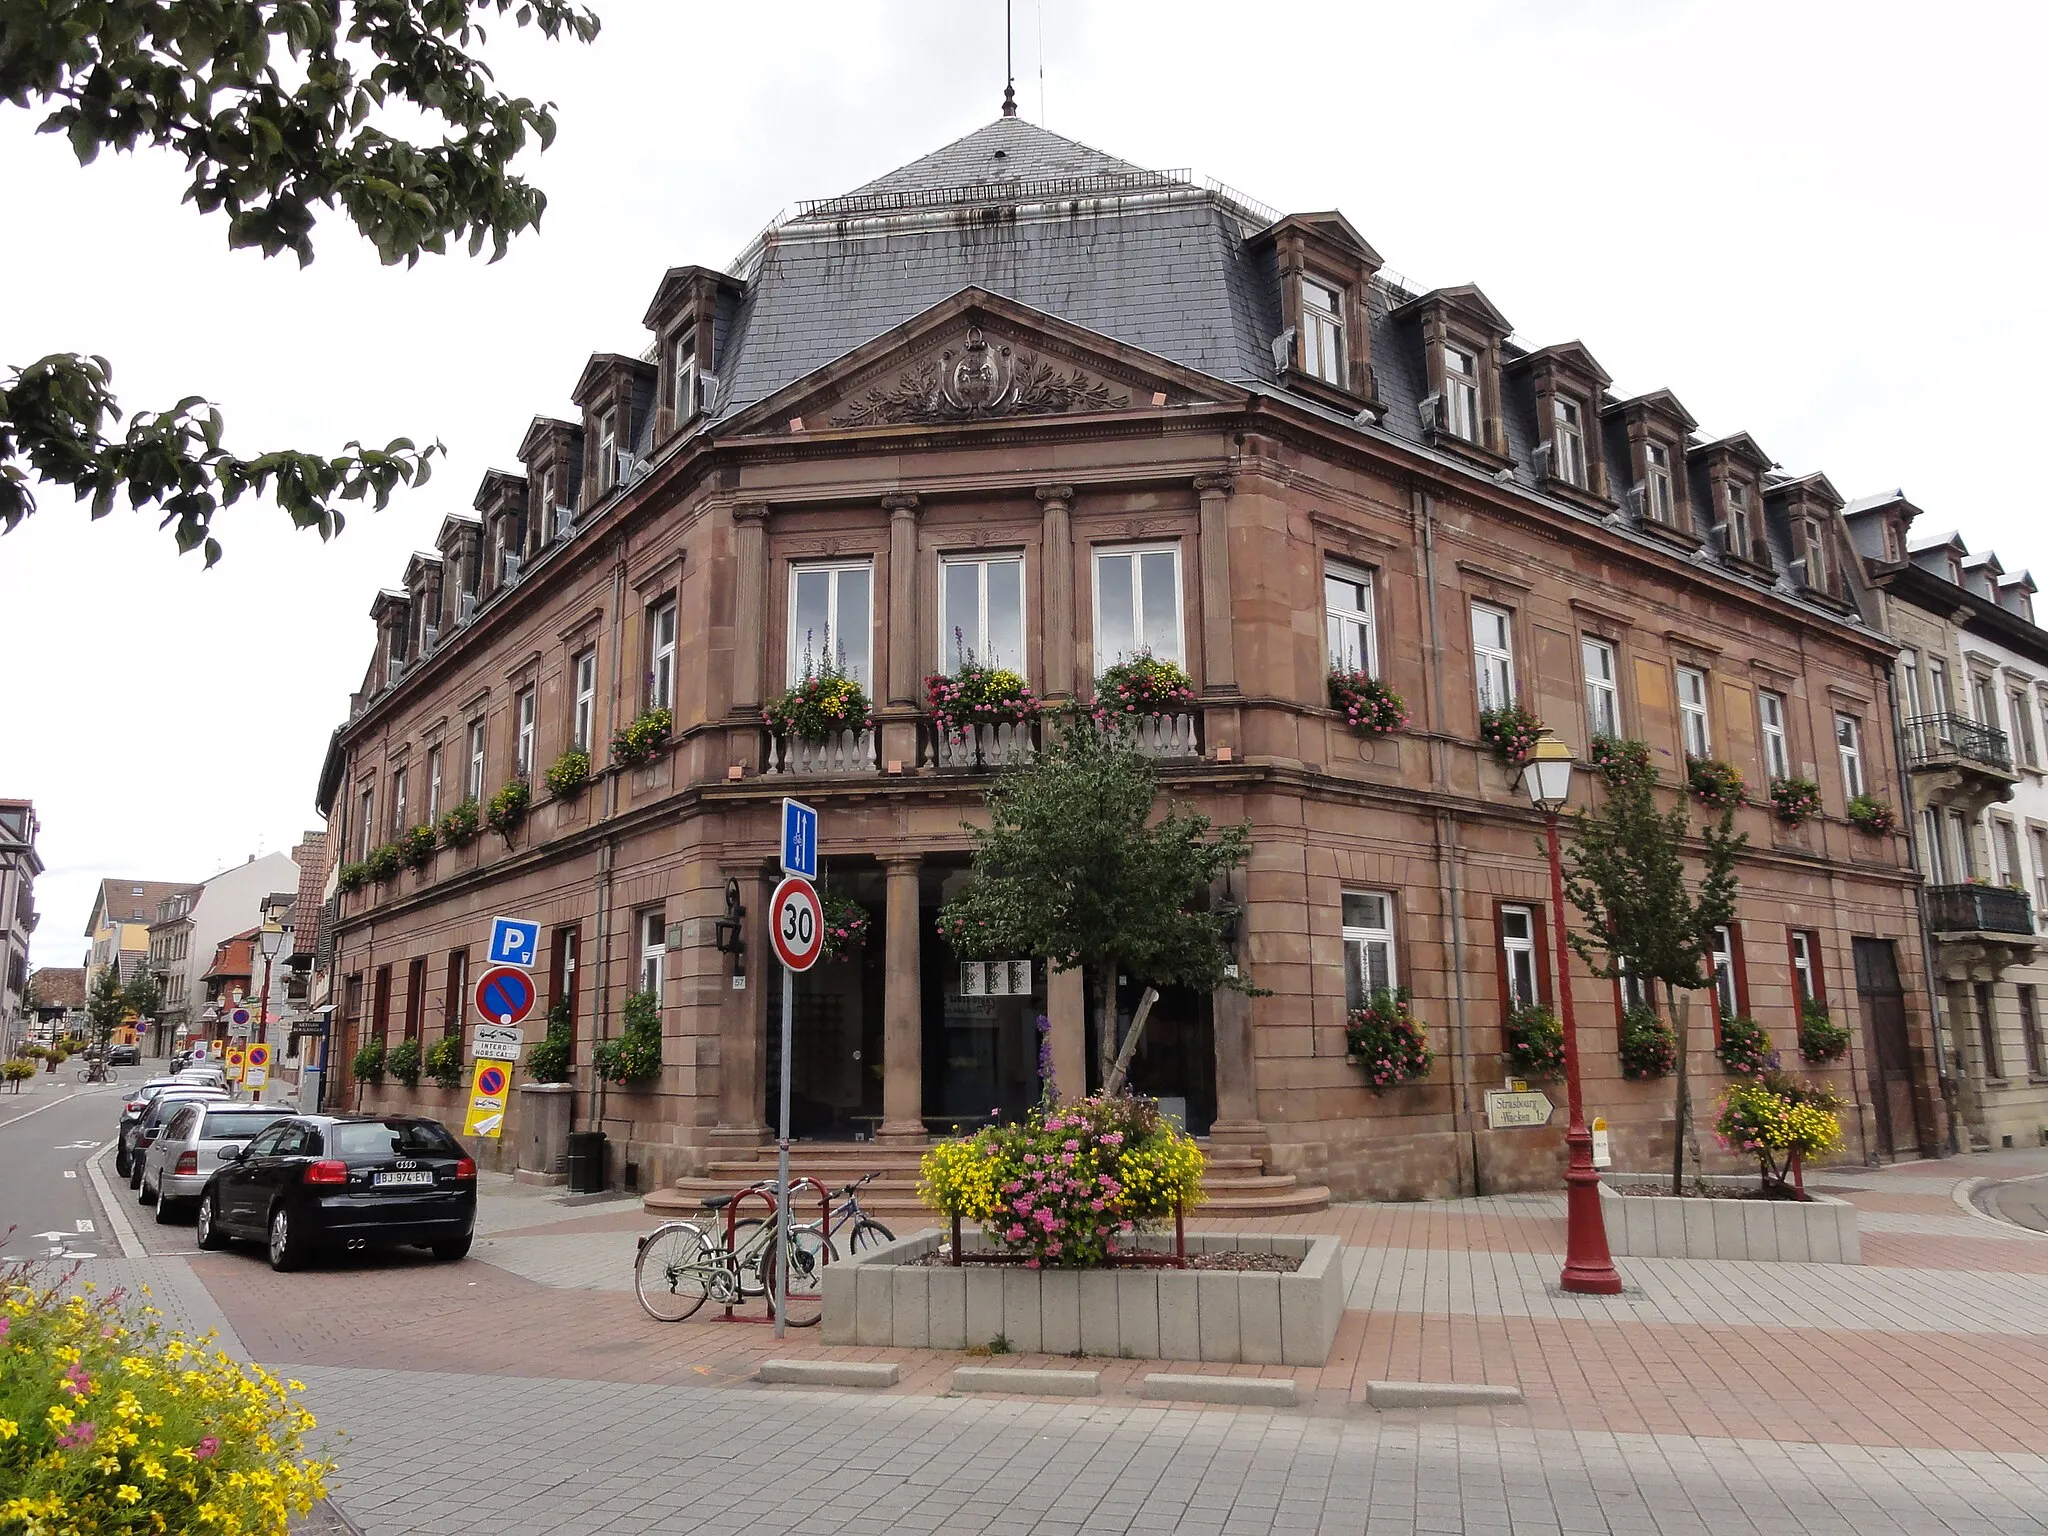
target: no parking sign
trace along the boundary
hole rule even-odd
[[[508,1063],[485,1059],[476,1061],[473,1072],[471,1094],[462,1134],[497,1139],[501,1135],[509,1091],[511,1067]]]

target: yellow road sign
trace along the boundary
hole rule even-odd
[[[471,1092],[462,1134],[496,1139],[501,1136],[510,1087],[511,1065],[505,1062],[480,1058],[475,1064],[472,1076]]]
[[[225,1063],[228,1074],[238,1082],[242,1080],[246,1069],[246,1047],[238,1043],[231,1043],[226,1050]]]

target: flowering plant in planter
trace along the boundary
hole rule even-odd
[[[548,1010],[545,1037],[528,1052],[524,1064],[529,1078],[535,1083],[561,1083],[569,1081],[571,1076],[570,1060],[573,1043],[572,999],[565,994]]]
[[[644,1084],[658,1077],[662,1064],[661,1022],[658,999],[653,991],[640,991],[629,997],[624,1004],[622,1033],[618,1038],[599,1042],[592,1051],[593,1070],[600,1079],[622,1086]]]
[[[280,1536],[322,1498],[332,1464],[306,1454],[305,1437],[317,1424],[297,1396],[305,1388],[214,1349],[214,1340],[165,1329],[152,1307],[136,1316],[118,1292],[100,1295],[66,1277],[45,1284],[24,1267],[0,1274],[0,1343],[8,1363],[0,1375],[0,1528],[43,1536],[97,1536],[118,1532],[232,1532]]]
[[[437,1039],[428,1046],[422,1059],[423,1071],[445,1090],[460,1087],[463,1073],[463,1043],[460,1034],[449,1034]]]
[[[824,940],[821,958],[828,961],[849,959],[866,941],[871,927],[871,915],[859,901],[828,887],[821,894],[824,931]]]
[[[1505,1060],[1514,1075],[1539,1079],[1553,1079],[1563,1075],[1565,1058],[1562,1027],[1550,1008],[1538,1005],[1518,1005],[1509,1011],[1502,1027]]]
[[[1819,785],[1813,780],[1801,777],[1771,778],[1769,785],[1769,795],[1778,819],[1791,826],[1798,826],[1813,818],[1821,809]]]
[[[389,1051],[385,1064],[387,1072],[409,1089],[418,1087],[423,1064],[421,1047],[417,1039],[407,1038]]]
[[[1205,1159],[1193,1139],[1164,1121],[1154,1100],[1127,1094],[1041,1104],[1022,1123],[989,1127],[968,1138],[939,1143],[922,1159],[920,1196],[943,1214],[979,1222],[992,1242],[1023,1257],[1028,1268],[1101,1265],[1140,1224],[1164,1219],[1201,1201]]]
[[[491,829],[508,840],[525,818],[530,802],[530,789],[525,780],[515,778],[504,785],[491,798],[485,811],[485,822]]]
[[[1638,1006],[1628,1010],[1622,1015],[1618,1036],[1618,1056],[1626,1079],[1647,1080],[1668,1076],[1676,1067],[1676,1039],[1672,1027],[1652,1010]]]
[[[1408,727],[1410,718],[1403,699],[1383,681],[1362,671],[1339,669],[1331,672],[1328,679],[1328,694],[1331,707],[1343,712],[1352,731],[1360,737],[1374,740]]]
[[[1426,1029],[1409,1011],[1409,994],[1404,990],[1375,992],[1365,1005],[1351,1011],[1346,1030],[1347,1052],[1366,1073],[1374,1093],[1382,1093],[1426,1077],[1435,1059],[1427,1042]]]
[[[1825,1156],[1841,1146],[1842,1130],[1838,1112],[1842,1101],[1826,1086],[1799,1083],[1775,1070],[1756,1082],[1737,1083],[1724,1090],[1716,1129],[1717,1139],[1725,1150],[1757,1156],[1763,1188],[1788,1196],[1787,1179],[1801,1161]]]
[[[351,1075],[360,1083],[381,1084],[385,1074],[387,1062],[386,1049],[383,1041],[373,1039],[361,1046],[353,1057]]]
[[[1722,1020],[1720,1041],[1715,1051],[1726,1069],[1739,1075],[1757,1077],[1778,1067],[1779,1059],[1766,1030],[1754,1020],[1744,1015]]]
[[[1746,797],[1746,786],[1741,774],[1731,765],[1720,760],[1687,756],[1688,788],[1695,798],[1714,810],[1723,810],[1743,804]]]
[[[1591,743],[1590,760],[1604,782],[1609,785],[1647,781],[1655,777],[1649,747],[1643,741],[1596,734]]]
[[[571,749],[562,753],[544,775],[544,784],[553,795],[561,799],[571,799],[578,795],[587,784],[591,774],[591,761],[588,753],[579,749]]]
[[[442,845],[455,850],[465,847],[475,839],[481,827],[481,811],[475,799],[465,799],[444,813],[437,825]]]
[[[1850,1033],[1847,1027],[1832,1020],[1825,1003],[1817,999],[1808,999],[1802,1004],[1799,1028],[1799,1048],[1802,1058],[1811,1065],[1824,1065],[1840,1059],[1846,1053],[1850,1040]]]
[[[611,743],[611,756],[614,763],[624,767],[637,767],[646,764],[667,742],[673,730],[673,714],[666,708],[646,709],[632,721],[615,731]]]
[[[368,883],[369,877],[367,866],[363,861],[351,861],[343,864],[337,872],[337,888],[344,893],[353,893]]]
[[[432,862],[437,848],[437,833],[432,825],[419,825],[411,828],[400,838],[398,844],[402,860],[406,867],[416,872],[424,871]]]
[[[1500,708],[1482,710],[1479,719],[1479,735],[1498,763],[1507,768],[1518,768],[1525,762],[1544,726],[1534,712],[1518,704],[1511,704]]]
[[[1887,835],[1897,832],[1899,825],[1898,817],[1892,807],[1868,794],[1861,794],[1849,800],[1846,807],[1847,818],[1860,830],[1873,835]]]
[[[402,852],[396,843],[384,843],[373,850],[364,862],[368,877],[380,884],[389,882],[396,877],[403,864]]]
[[[951,674],[929,674],[924,680],[929,711],[936,725],[954,738],[963,737],[972,726],[1021,723],[1039,717],[1042,705],[1018,672],[982,665],[969,650],[958,670]]]
[[[836,664],[830,661],[814,669],[807,659],[803,675],[795,685],[767,703],[762,717],[775,736],[820,743],[841,732],[866,730],[872,723],[871,703],[858,681]]]
[[[1140,650],[1135,656],[1111,665],[1096,679],[1093,715],[1099,725],[1115,719],[1171,717],[1191,712],[1196,697],[1190,677],[1177,664],[1154,657],[1149,650]]]

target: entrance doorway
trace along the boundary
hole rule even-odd
[[[882,1117],[883,1008],[885,909],[879,872],[859,871],[843,876],[835,869],[830,889],[858,900],[871,915],[867,942],[845,959],[823,960],[795,978],[792,1030],[791,1136],[800,1140],[870,1140]],[[768,996],[764,1086],[764,1121],[772,1133],[779,1124],[783,966],[771,958],[761,969]]]
[[[1206,1135],[1216,1116],[1216,1071],[1211,997],[1183,987],[1162,988],[1131,1061],[1127,1079],[1131,1091],[1158,1099],[1164,1113],[1194,1135]],[[1089,1090],[1098,1091],[1104,1081],[1100,1061],[1097,994],[1091,980],[1084,989]],[[1119,1045],[1127,1034],[1144,986],[1120,977],[1116,1005],[1116,1032]]]
[[[1892,941],[1857,936],[1852,940],[1859,1006],[1862,1018],[1869,1098],[1874,1105],[1879,1154],[1889,1158],[1922,1154],[1927,1142],[1919,1122],[1915,1067],[1917,1054],[1910,1043],[1903,990]]]

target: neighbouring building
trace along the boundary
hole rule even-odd
[[[185,887],[174,890],[158,904],[156,919],[149,927],[149,966],[158,978],[161,994],[159,1015],[150,1027],[149,1054],[161,1056],[174,1041],[188,1032],[197,1008],[192,943],[196,922],[192,911],[203,887]]]
[[[238,1003],[247,1005],[253,1017],[256,1011],[256,986],[261,964],[256,948],[259,927],[253,927],[217,942],[201,979],[203,999],[193,1033],[196,1038],[225,1039],[228,1035],[227,1010]],[[247,1038],[254,1038],[253,1028]]]
[[[179,883],[108,878],[101,880],[84,932],[90,943],[84,965],[89,982],[108,966],[115,966],[124,984],[150,961],[150,925],[157,921],[164,900],[191,887]]]
[[[25,1036],[33,1017],[28,998],[30,941],[39,920],[34,898],[34,881],[44,868],[36,847],[39,827],[32,800],[0,799],[0,1054],[9,1053]]]
[[[1977,1148],[2048,1144],[2048,959],[2041,934],[2048,909],[2048,634],[2034,621],[2035,584],[2026,572],[2007,573],[1994,552],[1971,552],[1959,534],[1913,529],[1920,510],[1898,491],[1854,503],[1847,515],[1872,584],[1882,593],[1884,621],[1900,648],[1896,677],[1901,753],[1910,784],[1916,853],[1925,878],[1925,924],[1946,1032],[1945,1085],[1958,1124]]]
[[[1488,1131],[1481,1094],[1502,1081],[1502,1019],[1513,1004],[1576,999],[1592,1108],[1609,1118],[1619,1167],[1659,1165],[1673,1137],[1670,1083],[1625,1081],[1615,1057],[1620,988],[1551,964],[1549,886],[1536,812],[1480,736],[1482,710],[1524,705],[1586,757],[1600,733],[1643,740],[1672,800],[1685,793],[1689,758],[1726,760],[1749,782],[1738,916],[1714,946],[1718,1008],[1754,1016],[1790,1056],[1803,992],[1856,1025],[1849,1058],[1825,1072],[1847,1099],[1850,1156],[1911,1155],[1941,1134],[1910,845],[1851,826],[1850,795],[1903,800],[1887,685],[1893,654],[1825,476],[1787,473],[1744,432],[1703,432],[1669,389],[1618,391],[1587,344],[1527,342],[1477,286],[1409,287],[1340,213],[1279,214],[1224,188],[1137,167],[1008,116],[906,167],[769,227],[729,271],[676,266],[654,284],[645,342],[590,358],[564,417],[536,416],[517,453],[371,603],[376,648],[318,786],[339,866],[333,934],[339,1066],[360,1042],[457,1032],[494,914],[539,920],[541,1004],[569,1001],[581,1124],[609,1133],[614,1176],[739,1182],[763,1168],[782,983],[764,929],[783,795],[818,807],[829,887],[871,914],[866,946],[797,983],[793,1061],[797,1134],[905,1164],[929,1136],[1033,1103],[1041,1012],[1062,1087],[1093,1081],[1095,1009],[1079,974],[955,956],[934,926],[938,906],[969,877],[968,834],[994,769],[1029,752],[1037,729],[949,736],[927,712],[925,678],[974,657],[1015,668],[1051,703],[1090,699],[1102,672],[1145,652],[1186,669],[1194,699],[1139,735],[1170,796],[1254,832],[1251,861],[1214,892],[1258,996],[1166,994],[1131,1072],[1208,1140],[1246,1208],[1552,1184],[1563,1127]],[[1438,1054],[1427,1081],[1376,1095],[1346,1051],[1347,1010],[1379,987],[1407,988]],[[772,735],[763,704],[828,658],[873,699],[873,726],[809,744]],[[517,778],[534,791],[522,824],[450,845],[380,882],[360,867],[381,845]],[[593,1083],[589,1059],[640,988],[661,1000],[663,1072],[644,1090]],[[1334,667],[1372,672],[1405,701],[1405,727],[1363,740],[1330,703]],[[1796,827],[1769,814],[1769,779],[1816,780],[1823,813]],[[667,742],[628,763],[613,734],[661,709],[674,716]],[[592,755],[592,781],[552,792],[544,774],[574,749]],[[1871,1085],[1874,1061],[1905,1063],[1898,1101],[1880,1115]],[[1694,1064],[1707,1117],[1722,1074],[1704,1029]],[[388,1085],[369,1102],[453,1104]],[[1116,996],[1119,1032],[1140,986]]]
[[[32,972],[30,979],[31,1003],[27,1014],[36,1039],[47,1039],[63,1032],[62,1026],[70,1020],[82,1017],[86,1001],[86,971],[81,967],[44,967]]]
[[[204,982],[219,942],[261,920],[265,897],[276,890],[296,889],[301,874],[294,854],[251,855],[196,886],[176,888],[168,893],[149,932],[152,969],[158,971],[164,995],[159,1051],[180,1033],[197,1034],[218,1033],[201,1027],[203,1009],[210,996]],[[311,832],[304,837],[324,840],[324,832]]]

